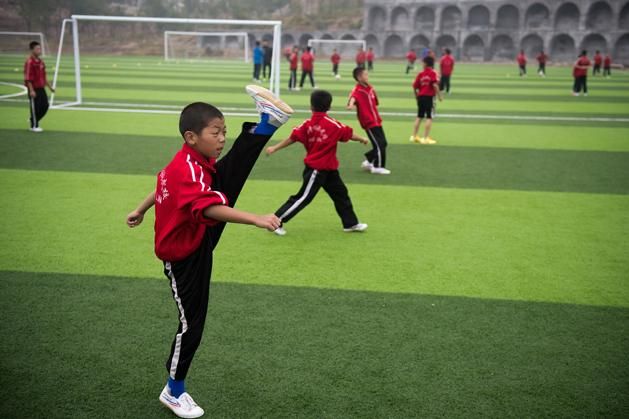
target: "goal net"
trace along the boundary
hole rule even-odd
[[[342,40],[320,39],[308,39],[308,46],[312,48],[318,56],[331,56],[335,48],[343,58],[354,58],[360,47],[366,50],[366,40]]]
[[[247,64],[249,61],[249,37],[247,32],[208,32],[186,31],[164,31],[164,61],[177,60],[209,60],[219,58],[228,58],[235,59],[242,58]]]
[[[32,41],[37,41],[41,44],[43,57],[49,55],[49,50],[46,38],[42,32],[22,32],[0,31],[0,54],[27,54],[29,49],[29,43]]]
[[[247,61],[251,42],[255,39],[268,39],[273,52],[271,69],[267,86],[276,96],[280,94],[281,21],[168,18],[113,16],[74,15],[63,21],[52,80],[56,93],[51,96],[51,109],[77,108],[106,111],[119,110],[138,112],[174,113],[190,102],[208,101],[220,108],[252,112],[235,97],[234,93],[242,93],[245,85],[251,83],[253,67]],[[223,60],[196,60],[197,56],[206,58],[210,39],[224,49],[232,49],[238,53],[231,60],[222,53]],[[178,62],[177,57],[190,58]],[[192,44],[184,48],[182,44]]]

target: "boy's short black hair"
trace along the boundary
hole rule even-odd
[[[451,50],[449,48],[445,48],[445,53],[449,55],[450,53],[451,55]]]
[[[213,120],[217,118],[224,119],[222,112],[214,106],[203,102],[195,102],[186,106],[182,111],[180,115],[179,125],[179,129],[183,138],[185,131],[191,131],[199,135],[203,129]]]
[[[255,41],[255,45],[258,46],[260,45],[260,41]]]
[[[581,56],[587,56],[587,50],[584,49],[583,51],[582,49]]]
[[[362,67],[355,67],[352,73],[353,77],[357,82],[358,80],[358,78],[366,69]]]
[[[311,106],[313,111],[318,112],[326,112],[330,109],[332,101],[332,95],[328,91],[324,90],[316,90],[312,92],[310,99]]]
[[[40,45],[40,43],[36,41],[31,41],[29,44],[30,51],[31,49],[32,51],[35,47]]]
[[[423,60],[424,63],[429,67],[434,67],[434,58],[431,56],[426,56]]]

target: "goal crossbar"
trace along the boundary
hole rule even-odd
[[[0,31],[0,35],[15,36],[35,36],[39,37],[39,41],[42,48],[42,55],[47,56],[49,52],[48,47],[45,36],[42,32],[29,32],[9,31]]]
[[[176,36],[205,36],[222,37],[224,38],[229,36],[240,37],[244,38],[244,54],[245,62],[249,64],[249,34],[246,32],[209,32],[187,31],[164,31],[164,60],[170,60],[171,58],[169,42],[169,37]]]

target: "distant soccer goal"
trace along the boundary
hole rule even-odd
[[[42,48],[42,55],[47,56],[49,52],[48,46],[45,35],[40,32],[22,32],[0,31],[0,53],[23,53],[28,51],[28,44],[32,41],[39,41]]]
[[[249,35],[245,32],[209,32],[187,31],[164,31],[164,61],[177,60],[206,60],[221,57],[243,57],[245,62],[249,63]],[[216,40],[218,42],[208,42],[208,38]]]
[[[336,48],[339,54],[344,57],[354,57],[358,48],[362,47],[365,51],[367,47],[365,40],[343,40],[321,39],[308,39],[308,46],[312,48],[317,55],[321,55],[328,56],[332,54],[334,49]]]

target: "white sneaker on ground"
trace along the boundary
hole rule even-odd
[[[348,228],[344,228],[343,231],[346,232],[361,232],[365,231],[368,227],[368,225],[364,223],[360,223]]]
[[[247,85],[246,88],[247,93],[254,99],[257,111],[261,114],[265,113],[269,115],[269,123],[277,127],[279,127],[286,123],[294,111],[290,106],[280,99],[275,96],[271,91],[261,86],[253,85]]]
[[[361,169],[365,171],[371,171],[373,168],[373,164],[366,160],[364,160],[361,164]]]
[[[279,236],[283,236],[286,235],[287,232],[286,231],[283,227],[279,227],[273,231],[273,233]]]
[[[177,398],[171,395],[167,385],[166,384],[159,397],[159,401],[167,407],[177,416],[181,418],[196,418],[200,417],[204,414],[204,410],[196,404],[190,395],[186,391]]]
[[[391,171],[383,167],[372,167],[370,171],[371,174],[385,175],[389,175],[391,172]]]
[[[38,132],[43,132],[43,129],[40,127],[34,127],[30,128],[30,131],[40,133]]]

